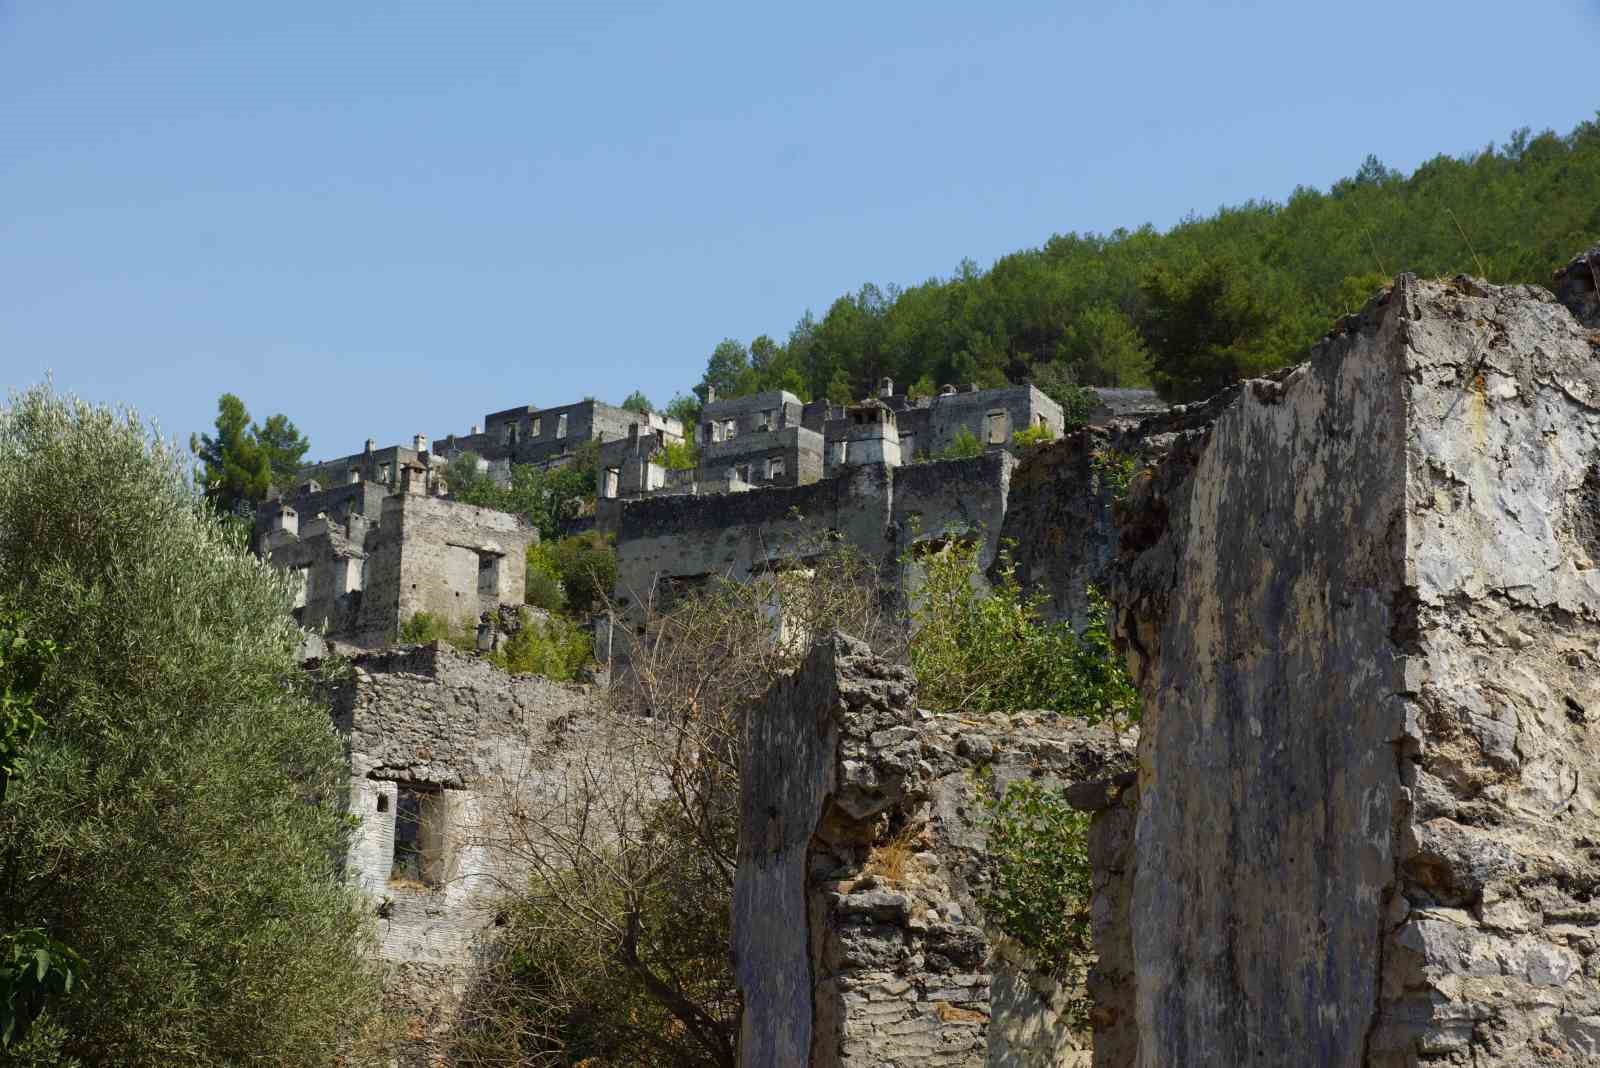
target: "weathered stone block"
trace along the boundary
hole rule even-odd
[[[1206,426],[1178,434],[1165,461],[1136,482],[1125,508],[1116,594],[1121,632],[1145,698],[1132,865],[1105,878],[1107,950],[1129,932],[1137,1040],[1095,1063],[1133,1065],[1282,1063],[1287,1057],[1324,1065],[1409,1066],[1446,1060],[1478,1066],[1586,1063],[1584,1028],[1554,1022],[1584,1018],[1600,1000],[1588,954],[1545,925],[1591,898],[1600,884],[1600,743],[1588,718],[1600,685],[1600,569],[1585,542],[1596,512],[1586,488],[1600,469],[1600,363],[1592,337],[1543,289],[1405,277],[1327,339],[1309,363],[1239,390]],[[1117,855],[1115,821],[1100,815],[1102,856]],[[1110,997],[1104,1014],[1120,1018],[1126,1003]]]

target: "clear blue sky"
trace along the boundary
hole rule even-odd
[[[25,386],[52,371],[57,385],[96,400],[128,402],[178,436],[209,427],[219,392],[239,392],[257,417],[284,410],[312,439],[311,459],[355,450],[368,435],[387,443],[466,429],[490,410],[644,391],[659,403],[695,381],[719,338],[785,335],[799,315],[867,282],[912,284],[1067,232],[1174,222],[1187,213],[1334,181],[1371,153],[1404,170],[1439,152],[1465,153],[1524,125],[1565,132],[1600,108],[1600,0],[1298,3],[692,4],[70,2],[0,3],[0,385]]]

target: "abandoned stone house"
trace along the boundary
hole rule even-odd
[[[914,399],[894,391],[893,381],[885,379],[877,396],[849,406],[820,401],[803,404],[794,394],[780,390],[720,400],[712,389],[703,408],[697,438],[699,461],[694,474],[671,472],[622,478],[615,470],[600,477],[601,498],[628,498],[660,492],[672,494],[739,491],[748,487],[802,487],[855,466],[877,463],[896,465],[936,456],[951,445],[963,428],[985,447],[1012,451],[1015,432],[1041,426],[1057,437],[1065,430],[1062,408],[1032,385],[985,390],[948,386],[936,397]]]
[[[636,433],[662,446],[683,441],[684,429],[679,421],[656,412],[639,413],[590,399],[573,404],[542,409],[527,405],[488,414],[481,429],[475,425],[467,435],[448,435],[436,442],[436,453],[446,460],[470,450],[491,464],[491,470],[503,471],[513,463],[544,467],[571,462],[580,448],[591,443],[600,446],[626,439],[636,426]]]
[[[604,731],[592,687],[529,676],[514,677],[441,643],[360,653],[326,689],[335,725],[347,740],[352,774],[348,806],[361,820],[348,849],[345,870],[367,898],[378,920],[381,957],[395,969],[386,989],[391,1004],[410,1018],[413,1032],[405,1063],[432,1064],[446,1041],[455,1010],[491,944],[504,897],[527,875],[527,849],[516,814],[537,814],[556,804],[581,753],[616,750],[622,741]]]
[[[385,472],[385,453],[370,453],[363,466],[346,467],[350,480],[326,489],[313,480],[263,503],[256,513],[256,546],[263,560],[298,576],[296,614],[303,628],[368,648],[392,641],[404,622],[425,611],[456,629],[475,626],[484,612],[523,604],[527,547],[537,540],[537,531],[520,517],[439,497],[444,487],[426,453]],[[366,472],[388,476],[388,480],[368,480]]]

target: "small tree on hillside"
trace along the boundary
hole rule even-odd
[[[262,425],[253,424],[241,398],[228,392],[220,396],[214,434],[191,435],[190,449],[203,464],[199,479],[206,495],[220,511],[230,513],[264,500],[271,485],[285,486],[292,482],[309,444],[284,414],[274,414]]]

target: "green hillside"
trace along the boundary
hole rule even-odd
[[[1553,269],[1600,236],[1600,122],[1590,121],[1566,135],[1515,131],[1507,142],[1464,157],[1439,155],[1405,176],[1370,156],[1357,172],[1324,191],[1298,187],[1284,202],[1254,201],[1186,221],[1163,233],[1148,226],[1104,234],[1067,233],[1002,258],[986,271],[968,261],[953,275],[906,288],[868,284],[837,299],[821,318],[803,315],[783,343],[764,335],[747,344],[730,339],[716,347],[696,393],[713,384],[723,398],[775,387],[842,402],[869,394],[882,376],[930,393],[943,382],[975,382],[988,387],[1032,379],[1056,393],[1070,384],[1153,385],[1174,401],[1200,397],[1243,375],[1296,362],[1337,316],[1354,309],[1394,274],[1409,271],[1428,276],[1470,273],[1498,282],[1548,282]],[[692,416],[698,401],[680,395],[674,414]]]

